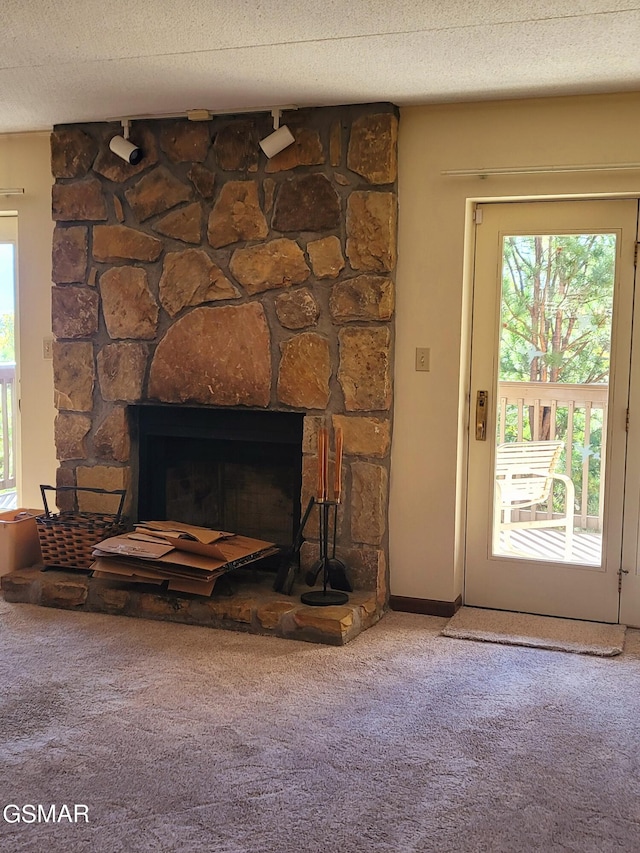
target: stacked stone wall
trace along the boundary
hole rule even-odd
[[[344,429],[343,502],[340,513],[338,553],[350,567],[356,588],[376,589],[381,603],[387,597],[387,512],[392,413],[393,328],[397,217],[397,114],[390,104],[307,109],[284,115],[296,142],[268,161],[257,144],[270,131],[269,114],[195,122],[184,119],[133,122],[130,137],[145,153],[139,165],[131,166],[110,153],[107,142],[121,130],[115,123],[58,126],[51,136],[54,217],[52,314],[55,400],[58,411],[55,430],[59,484],[113,488],[130,486],[130,438],[127,405],[158,402],[181,405],[230,406],[305,412],[302,506],[315,489],[316,437],[320,424]],[[313,558],[318,546],[306,543],[305,562]]]

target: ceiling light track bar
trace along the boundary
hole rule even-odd
[[[209,110],[205,108],[197,108],[186,110],[180,112],[134,115],[123,117],[114,117],[105,119],[108,122],[121,122],[125,121],[129,122],[147,120],[157,120],[179,118],[187,118],[196,121],[208,120],[215,116],[235,115],[257,113],[266,113],[273,114],[274,111],[294,111],[300,108],[296,105],[290,105],[270,106],[263,106],[233,109],[233,108],[222,110]]]
[[[545,166],[479,168],[472,169],[442,170],[440,175],[448,177],[473,177],[484,178],[492,176],[567,173],[602,172],[629,171],[640,170],[640,162],[634,163],[606,164],[589,164],[556,166],[552,165]]]

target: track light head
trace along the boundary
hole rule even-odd
[[[112,138],[109,145],[111,151],[131,165],[136,165],[141,161],[143,154],[141,149],[122,136],[119,135]]]
[[[131,165],[136,165],[142,160],[143,154],[143,150],[129,141],[129,120],[122,120],[123,135],[117,135],[112,138],[109,144],[110,150],[119,157]]]
[[[282,112],[278,109],[273,109],[272,112],[274,127],[274,131],[258,143],[269,160],[293,143],[295,140],[293,135],[286,125],[280,127],[279,123]]]

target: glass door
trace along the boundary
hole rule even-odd
[[[477,225],[474,291],[471,422],[469,456],[467,552],[465,602],[473,605],[606,621],[617,621],[631,326],[637,205],[635,200],[578,202],[513,203],[482,206],[482,224]]]

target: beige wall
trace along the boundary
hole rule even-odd
[[[393,595],[452,601],[463,589],[463,524],[465,423],[467,385],[468,271],[471,259],[470,230],[465,228],[473,200],[616,194],[640,195],[640,170],[611,172],[459,178],[442,176],[441,171],[467,168],[640,162],[640,93],[622,95],[414,107],[400,110],[399,250],[397,296],[394,432],[391,470],[390,543],[391,591]],[[431,372],[414,371],[415,347],[431,347]]]
[[[19,431],[21,464],[19,472],[19,505],[41,507],[39,484],[55,481],[56,464],[53,431],[54,420],[52,362],[43,358],[42,342],[44,337],[51,334],[50,290],[51,286],[51,245],[53,226],[51,215],[51,176],[48,132],[0,136],[0,188],[21,187],[25,189],[24,196],[0,196],[0,210],[15,210],[18,215],[18,299],[17,356],[19,375],[20,416]]]

